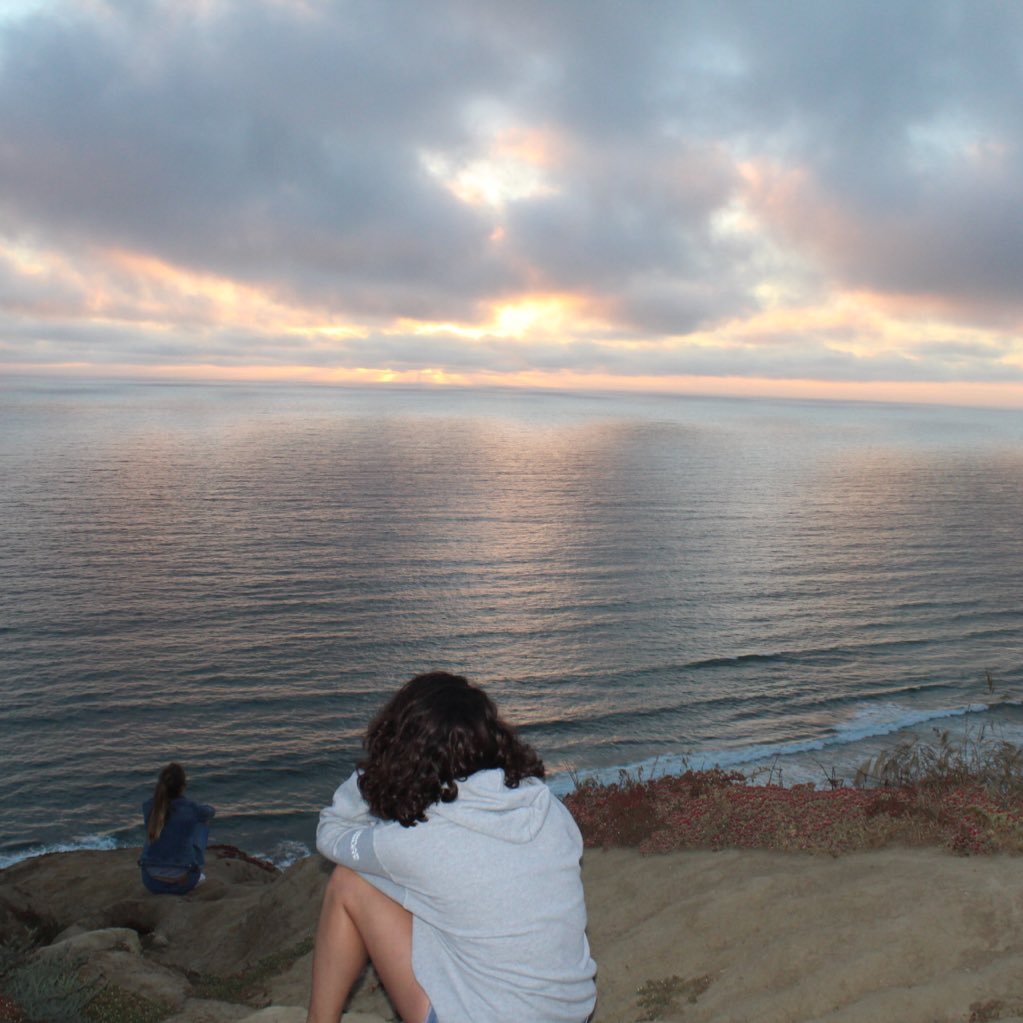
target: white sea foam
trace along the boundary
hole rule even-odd
[[[278,869],[284,870],[299,860],[311,855],[311,850],[307,844],[294,840],[282,840],[265,852],[256,852],[251,855],[267,860],[275,865]]]
[[[23,860],[53,853],[59,853],[89,850],[97,850],[106,851],[122,847],[121,843],[109,836],[99,835],[87,835],[74,838],[68,841],[44,845],[33,846],[25,849],[7,853],[0,853],[0,869],[5,869]]]
[[[37,845],[13,852],[0,853],[0,870],[5,869],[21,861],[49,854],[90,850],[107,851],[128,846],[112,837],[100,835],[85,835],[67,841],[43,845]],[[257,851],[250,853],[255,857],[267,860],[283,871],[299,860],[312,854],[309,846],[302,842],[291,840],[282,840],[267,851]]]
[[[849,743],[917,727],[928,722],[986,712],[990,709],[989,704],[975,703],[948,708],[911,710],[899,703],[885,703],[862,708],[848,721],[837,724],[834,738],[828,744]]]

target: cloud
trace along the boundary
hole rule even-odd
[[[132,8],[66,8],[65,19],[41,14],[8,31],[0,73],[0,177],[3,222],[7,232],[150,252],[170,261],[328,300],[352,309],[422,316],[430,287],[450,303],[464,293],[488,293],[507,272],[479,258],[491,226],[426,178],[415,155],[421,140],[460,142],[459,88],[472,88],[487,54],[467,59],[454,34],[412,9],[401,29],[417,38],[417,48],[389,50],[387,15],[382,8],[371,17],[351,9],[294,15],[291,8],[269,4],[193,7],[151,3]],[[493,62],[487,57],[486,76],[494,80]]]
[[[0,318],[3,358],[9,365],[92,359],[98,364],[347,367],[517,374],[568,371],[622,376],[707,375],[833,380],[1017,380],[1023,224],[1016,211],[1023,172],[1023,123],[1017,114],[1023,71],[1013,46],[1023,30],[1023,9],[986,0],[833,3],[621,4],[575,0],[505,4],[452,0],[439,6],[300,0],[56,0],[0,20]]]
[[[1010,42],[1023,28],[1023,10],[1009,5],[945,3],[819,5],[805,28],[813,27],[813,61],[793,52],[797,34],[765,31],[750,81],[758,81],[760,100],[749,93],[746,107],[777,127],[769,134],[776,144],[756,147],[770,186],[752,191],[749,201],[770,231],[824,265],[834,286],[916,296],[962,320],[1007,316],[1018,324],[1023,308],[1014,280],[1023,260],[1023,221],[1012,215],[1023,167],[1023,127],[1010,97],[1023,88],[1023,69]],[[790,111],[782,131],[781,111]]]

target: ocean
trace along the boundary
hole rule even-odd
[[[614,781],[622,768],[643,776],[717,764],[789,783],[844,778],[886,744],[951,728],[1023,741],[1023,412],[881,404],[454,390],[12,381],[0,388],[0,772],[0,866],[50,849],[134,845],[142,838],[141,806],[164,762],[178,759],[191,775],[190,796],[218,807],[212,838],[286,863],[312,848],[317,813],[359,757],[361,732],[376,709],[403,680],[429,669],[455,670],[483,684],[544,758],[555,790],[590,775]]]

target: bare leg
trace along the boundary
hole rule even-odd
[[[334,869],[325,891],[317,932],[313,963],[312,990],[307,1023],[338,1023],[345,1003],[368,958],[372,961],[393,1005],[406,1023],[423,1023],[429,1009],[429,999],[414,976],[411,961],[413,915],[348,868],[339,866]]]

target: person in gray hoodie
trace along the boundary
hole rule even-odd
[[[489,696],[460,676],[437,672],[412,678],[384,707],[369,726],[365,742],[367,755],[321,813],[317,833],[317,850],[336,865],[325,892],[316,938],[308,1023],[337,1023],[353,985],[369,958],[404,1023],[585,1023],[595,1007],[595,966],[589,951],[580,867],[582,840],[570,813],[545,785],[543,761],[499,716]]]

